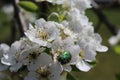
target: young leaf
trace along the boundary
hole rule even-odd
[[[54,12],[48,16],[48,20],[53,21],[59,22],[59,14],[58,14]]]
[[[118,54],[120,54],[120,45],[116,45],[114,48],[115,52]]]
[[[21,7],[25,10],[31,12],[36,12],[38,10],[38,6],[34,3],[30,1],[21,1],[18,3],[20,6]]]
[[[91,61],[93,62],[86,62],[89,64],[94,67],[95,67],[98,61],[96,60]]]

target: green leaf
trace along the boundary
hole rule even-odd
[[[48,15],[48,20],[50,21],[54,21],[59,22],[59,14],[54,12],[52,14],[51,13],[49,17]]]
[[[114,48],[114,51],[118,54],[120,54],[120,45],[116,45]]]
[[[61,14],[60,17],[60,22],[62,22],[64,20],[65,16],[66,15]]]
[[[31,12],[36,12],[38,10],[38,6],[34,3],[30,1],[21,1],[18,3],[20,6],[21,7],[25,10]]]
[[[62,76],[62,80],[67,80],[67,75],[68,73],[64,71],[63,71],[61,75]]]
[[[98,61],[96,60],[91,61],[93,62],[86,62],[89,64],[94,67],[95,67]]]

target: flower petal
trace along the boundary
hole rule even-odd
[[[36,72],[29,72],[28,75],[23,79],[26,80],[38,80],[38,76]]]
[[[39,62],[39,65],[42,66],[49,65],[52,61],[52,57],[46,53],[41,53],[39,59],[38,58]]]
[[[101,46],[97,46],[96,49],[97,51],[102,52],[106,52],[108,49],[108,47],[100,45]]]
[[[63,65],[63,69],[68,72],[70,72],[72,70],[71,66],[66,64],[67,65]]]
[[[77,68],[82,71],[86,72],[90,70],[91,68],[91,66],[87,63],[82,60],[79,60],[76,65]]]

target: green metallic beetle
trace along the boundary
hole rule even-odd
[[[72,56],[71,56],[70,52],[66,51],[65,51],[58,56],[58,61],[62,64],[64,65],[65,64],[69,62],[70,62]]]

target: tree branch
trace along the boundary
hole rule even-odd
[[[19,8],[17,4],[19,1],[20,0],[11,0],[13,1],[14,11],[14,17],[16,20],[18,24],[20,33],[20,37],[23,37],[24,35],[24,31],[28,30],[27,29],[27,27],[25,21],[24,21],[22,13]]]
[[[112,24],[104,14],[101,10],[99,6],[100,5],[96,5],[98,4],[93,0],[92,0],[92,4],[93,8],[92,9],[97,16],[99,20],[100,24],[101,23],[103,22],[111,32],[113,35],[117,35],[118,30],[117,29],[116,25]],[[99,27],[98,25],[97,27]],[[97,28],[96,29],[97,31]]]

